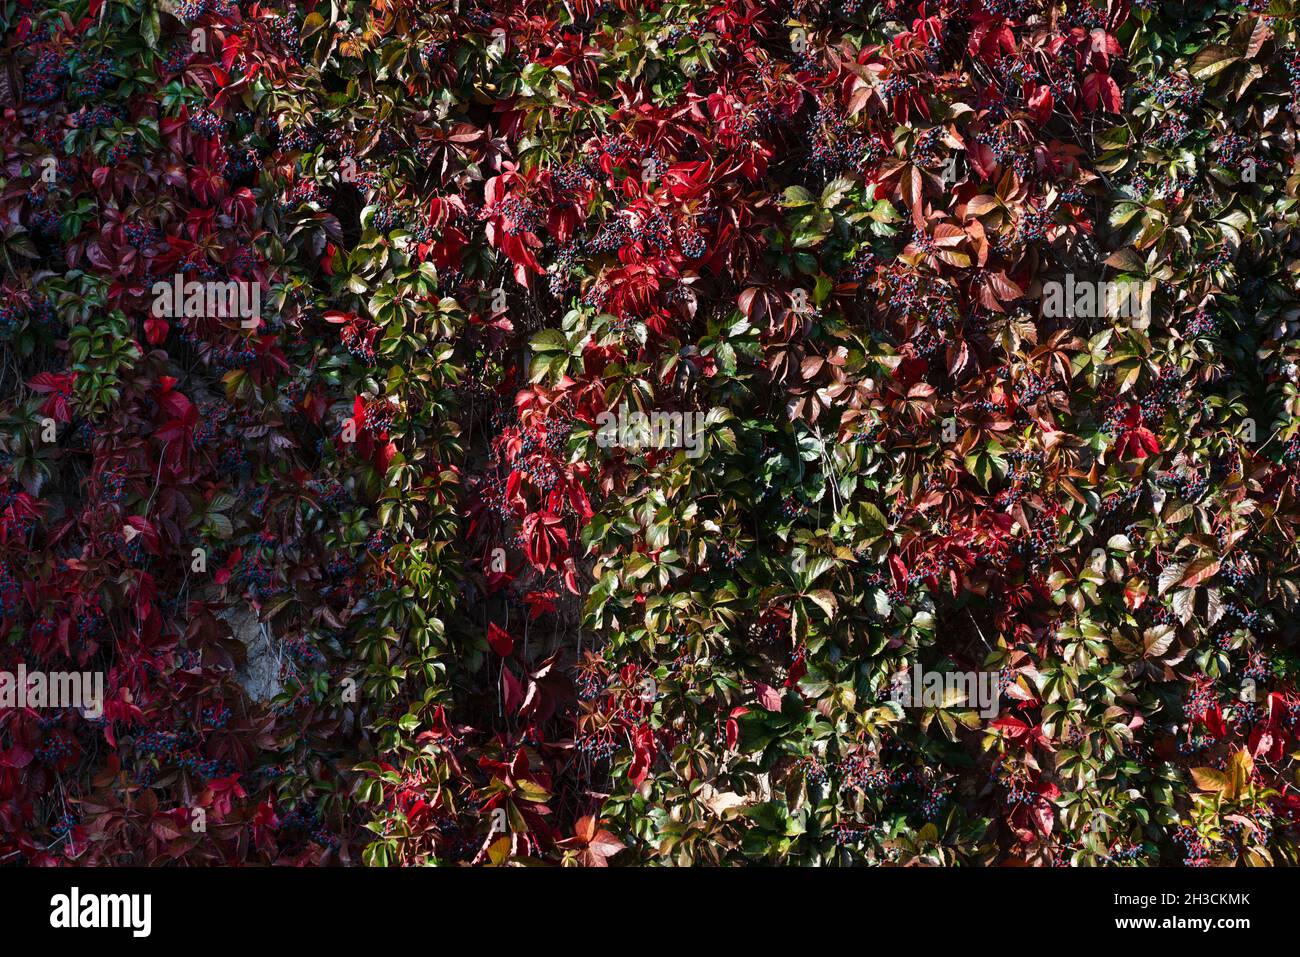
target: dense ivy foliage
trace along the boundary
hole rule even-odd
[[[0,708],[0,863],[83,863],[1048,864],[1296,864],[1300,429],[1296,134],[1300,65],[1292,3],[763,0],[367,0],[0,0],[0,282],[0,669],[91,669],[107,679],[104,712]],[[960,696],[903,708],[890,685],[910,670],[997,673],[995,708],[988,715]],[[156,285],[176,279],[257,287],[258,319],[158,310]],[[604,414],[673,413],[698,426],[686,448],[603,441]],[[1050,302],[1080,282],[1130,283],[1151,293],[1138,315]]]

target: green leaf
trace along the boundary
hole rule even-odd
[[[815,200],[812,194],[802,186],[795,185],[786,188],[783,195],[782,206],[786,208],[797,208],[814,204]]]
[[[1203,48],[1193,59],[1189,71],[1197,80],[1206,81],[1212,78],[1237,61],[1239,57],[1226,47],[1216,44],[1210,44]]]
[[[156,4],[150,3],[141,24],[141,36],[148,48],[152,50],[157,50],[160,31],[160,21],[159,12]]]
[[[863,502],[858,505],[857,510],[859,519],[866,530],[870,539],[878,538],[888,530],[888,523],[886,518],[877,506],[869,502]]]
[[[535,353],[549,353],[560,352],[567,353],[569,349],[569,343],[564,333],[556,329],[544,329],[535,334],[530,340],[530,346]]]

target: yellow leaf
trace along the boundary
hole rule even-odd
[[[1206,767],[1192,769],[1191,774],[1198,788],[1204,791],[1222,792],[1226,790],[1229,784],[1227,776],[1222,772]]]
[[[1267,850],[1263,848],[1248,848],[1246,851],[1246,859],[1248,866],[1257,867],[1270,867],[1275,866],[1273,861]]]
[[[510,855],[511,843],[511,838],[507,836],[503,836],[490,845],[488,851],[489,858],[494,865],[499,866],[503,865],[508,859]]]
[[[1228,775],[1229,786],[1224,793],[1231,799],[1236,799],[1246,791],[1251,781],[1254,769],[1253,758],[1244,747],[1234,752],[1229,762]]]

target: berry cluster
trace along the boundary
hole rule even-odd
[[[847,756],[836,765],[836,774],[840,780],[840,790],[856,790],[866,792],[887,790],[891,785],[892,777],[888,769],[884,768],[877,760],[866,754],[856,754]]]
[[[24,79],[26,96],[33,104],[49,104],[61,96],[64,82],[68,75],[68,71],[63,55],[56,51],[47,49],[41,51],[27,72]]]
[[[212,138],[218,136],[223,128],[223,122],[220,116],[211,110],[201,107],[191,111],[187,124],[189,129],[201,136]]]
[[[857,170],[873,159],[862,136],[849,125],[848,118],[840,111],[828,105],[822,104],[812,119],[809,131],[811,143],[810,162],[813,168],[825,176],[832,176],[846,170]]]
[[[508,235],[516,236],[526,233],[536,233],[541,229],[542,217],[538,207],[529,201],[516,196],[510,196],[502,200],[491,212],[502,219],[503,227]]]

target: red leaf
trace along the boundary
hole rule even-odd
[[[1144,427],[1137,427],[1123,432],[1118,443],[1118,451],[1121,459],[1133,458],[1143,459],[1150,455],[1157,454],[1160,450],[1158,439],[1152,432]]]
[[[1046,124],[1052,115],[1054,108],[1054,98],[1050,86],[1037,86],[1033,93],[1029,95],[1026,102],[1036,122],[1040,124]]]
[[[1115,113],[1121,112],[1122,99],[1119,87],[1115,80],[1107,73],[1102,80],[1102,101],[1108,111]]]
[[[1113,78],[1107,73],[1096,71],[1084,78],[1083,90],[1085,103],[1091,109],[1096,109],[1099,103],[1105,107],[1108,112],[1119,112],[1121,104],[1121,97],[1119,87]]]
[[[1053,829],[1054,817],[1052,806],[1045,801],[1040,800],[1034,805],[1033,818],[1034,822],[1041,834],[1045,836],[1050,835]]]
[[[639,787],[649,772],[650,757],[648,753],[638,749],[634,753],[633,760],[628,769],[628,778],[633,787]]]
[[[590,842],[586,851],[585,860],[588,866],[599,867],[607,866],[607,858],[611,857],[623,849],[624,845],[608,831],[600,830]]]
[[[511,714],[515,713],[517,708],[524,698],[524,690],[520,681],[513,675],[508,666],[503,666],[501,670],[502,676],[502,688],[504,709]]]
[[[760,682],[755,682],[758,703],[765,709],[771,712],[775,712],[781,710],[782,698],[781,692],[767,684]]]
[[[500,656],[504,658],[509,656],[513,651],[514,640],[507,632],[491,622],[488,628],[487,640],[492,649]]]
[[[150,317],[145,320],[144,324],[145,336],[150,345],[159,346],[166,340],[170,328],[165,319]]]

